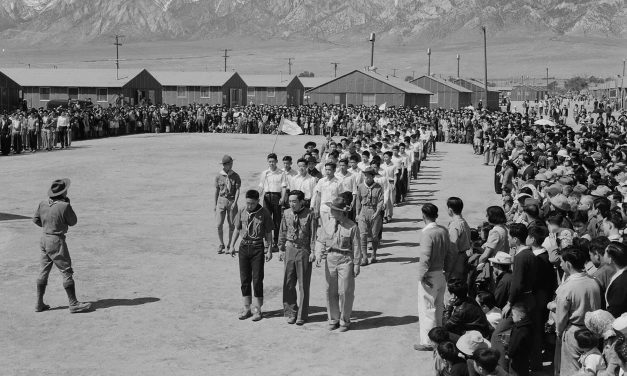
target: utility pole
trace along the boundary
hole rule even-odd
[[[457,54],[456,58],[457,60],[457,78],[460,78],[460,56],[461,58],[460,54]]]
[[[621,109],[624,110],[625,100],[625,96],[624,81],[625,71],[626,59],[624,59],[623,62],[623,69],[621,79],[621,91],[620,89],[621,95]]]
[[[370,36],[369,40],[371,43],[371,52],[370,67],[374,67],[374,50],[375,40],[376,38],[375,33],[371,33]]]
[[[485,108],[488,108],[488,87],[487,58],[487,44],[486,31],[486,27],[482,26],[484,45],[484,86],[485,92],[486,102],[484,105]]]
[[[119,47],[123,45],[122,44],[119,39],[125,36],[116,34],[115,37],[115,41],[114,45],[116,46],[116,79],[119,79]]]
[[[398,69],[396,68],[392,68],[393,70],[393,75],[391,76],[396,77],[396,73]]]
[[[427,49],[428,61],[428,65],[427,76],[430,76],[430,63],[431,49],[429,48]]]
[[[330,64],[334,66],[334,77],[337,77],[337,66],[341,63],[333,62],[331,63]]]
[[[224,72],[228,71],[227,70],[227,60],[230,56],[226,53],[231,50],[229,49],[224,49],[224,56],[223,54],[224,62]]]
[[[291,77],[291,70],[292,64],[292,60],[296,60],[294,59],[296,58],[290,57],[288,59],[287,57],[288,63],[288,73]]]
[[[547,66],[546,71],[546,88],[547,94],[548,96],[549,88],[549,69]]]

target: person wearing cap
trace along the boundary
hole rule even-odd
[[[599,284],[583,271],[588,257],[586,252],[577,247],[572,246],[562,250],[560,266],[569,277],[558,287],[555,303],[555,327],[558,344],[555,351],[560,351],[560,362],[559,367],[561,375],[574,375],[579,369],[578,359],[581,354],[575,341],[574,333],[585,325],[585,313],[596,310],[601,308],[601,294]]]
[[[482,349],[487,349],[491,348],[491,343],[486,339],[482,335],[479,331],[474,330],[470,330],[460,336],[455,345],[463,357],[467,361],[468,371],[474,368],[474,363],[472,359],[475,351]]]
[[[37,282],[37,297],[36,312],[41,312],[50,309],[49,305],[45,304],[43,300],[50,272],[53,266],[57,267],[63,276],[63,286],[68,297],[70,313],[88,312],[91,308],[91,304],[79,302],[76,297],[72,265],[68,247],[66,241],[66,234],[70,226],[76,225],[77,217],[66,194],[70,185],[70,178],[54,180],[48,192],[48,199],[40,202],[32,221],[44,231],[40,241],[40,264],[41,268]]]
[[[233,162],[232,156],[224,155],[221,162],[223,168],[216,177],[215,182],[214,211],[217,224],[217,229],[219,241],[218,252],[220,254],[225,253],[224,237],[223,232],[223,227],[225,219],[229,228],[229,234],[228,241],[225,252],[229,253],[230,251],[234,228],[234,219],[238,211],[237,203],[239,198],[241,185],[241,179],[239,175],[232,170]]]
[[[432,351],[428,337],[428,333],[431,328],[442,325],[444,301],[444,293],[446,288],[445,271],[448,272],[448,259],[451,246],[448,231],[445,227],[441,226],[436,223],[438,216],[438,209],[435,205],[428,203],[422,206],[422,215],[425,226],[422,230],[422,234],[419,251],[418,272],[418,312],[420,324],[419,339],[419,344],[414,345],[414,349],[421,351]]]
[[[285,195],[286,193],[287,181],[283,171],[277,167],[278,158],[274,152],[267,155],[268,168],[261,173],[259,187],[263,195],[263,205],[271,214],[274,224],[273,242],[271,248],[274,253],[278,251],[277,243],[282,210],[283,201],[286,199]]]
[[[493,268],[495,277],[495,283],[494,293],[496,305],[500,310],[507,304],[507,300],[509,296],[509,292],[511,285],[512,276],[511,271],[511,266],[513,262],[512,256],[503,251],[499,251],[492,257],[488,259],[488,260]]]
[[[375,182],[376,170],[372,167],[368,167],[363,171],[364,181],[357,186],[356,201],[357,222],[359,227],[361,247],[363,254],[361,265],[363,266],[368,264],[377,262],[377,251],[379,247],[379,243],[384,211],[384,198],[385,196],[384,189],[379,183]],[[372,238],[372,257],[369,261],[367,251],[368,236]]]
[[[315,235],[318,225],[312,211],[304,205],[304,192],[295,189],[290,191],[289,200],[290,208],[284,211],[279,232],[279,260],[284,262],[283,296],[284,314],[288,324],[304,325],[308,317],[309,301],[309,291],[311,275],[311,263],[315,258],[313,251],[315,243]],[[298,295],[296,288],[298,282]]]
[[[316,166],[318,162],[315,156],[311,155],[312,156],[307,157],[307,168],[308,174],[317,179],[322,179],[323,177],[322,173],[318,170]]]
[[[336,196],[333,201],[323,204],[330,209],[330,218],[318,228],[316,243],[316,262],[319,266],[324,258],[324,264],[326,280],[326,291],[328,322],[328,330],[336,330],[339,326],[341,332],[347,331],[350,325],[354,299],[355,285],[355,278],[360,274],[360,263],[362,255],[359,227],[348,218],[349,204],[343,196]]]
[[[235,228],[233,240],[233,246],[237,241],[241,232],[244,231],[239,247],[238,257],[241,286],[244,308],[239,314],[239,319],[243,320],[252,316],[254,322],[262,319],[263,292],[264,262],[270,261],[272,257],[271,247],[274,224],[270,212],[259,204],[260,194],[256,189],[246,191],[246,206],[238,211],[234,221]],[[235,247],[232,247],[230,253],[233,258],[235,254]],[[255,298],[255,303],[251,308],[253,293]]]

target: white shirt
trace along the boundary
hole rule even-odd
[[[357,194],[356,179],[356,175],[348,171],[345,176],[338,170],[335,174],[335,178],[339,179],[340,185],[340,192],[350,192],[353,194]]]
[[[333,177],[330,180],[326,177],[319,180],[314,189],[314,198],[320,193],[319,202],[321,211],[330,211],[329,207],[323,204],[332,201],[342,193],[340,189],[341,184],[337,178]]]
[[[265,170],[261,173],[260,182],[259,186],[265,194],[266,193],[273,192],[280,193],[282,192],[282,188],[286,186],[285,180],[286,178],[282,169],[277,168],[274,172],[269,169]]]
[[[314,190],[316,186],[318,179],[308,174],[307,173],[304,177],[299,174],[294,176],[291,181],[289,186],[290,190],[298,190],[302,191],[305,195],[305,199],[311,200],[313,196]]]
[[[284,187],[289,188],[287,189],[292,189],[291,187],[293,178],[298,175],[298,172],[291,168],[289,172],[285,171],[284,172],[285,178]]]

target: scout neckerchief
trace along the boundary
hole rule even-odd
[[[251,226],[253,222],[252,220],[255,214],[259,212],[262,208],[262,206],[258,204],[257,208],[254,211],[250,212],[247,210],[246,209],[247,215],[247,234],[249,238],[254,238],[251,234]]]
[[[223,170],[220,170],[220,175],[225,176],[225,186],[227,194],[229,194],[231,191],[231,182],[230,177],[234,172],[233,170],[229,170],[229,172],[228,173]]]

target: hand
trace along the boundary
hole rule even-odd
[[[272,259],[272,253],[270,249],[271,248],[267,248],[267,251],[265,253],[265,261],[268,262]]]
[[[235,257],[235,255],[236,249],[234,245],[232,246],[234,247],[230,248],[229,254],[230,252],[231,257]]]
[[[425,276],[422,280],[421,282],[426,286],[430,288],[434,287],[433,286],[433,283],[431,282],[431,278]]]
[[[507,317],[511,309],[510,303],[509,302],[503,307],[502,312],[502,317]]]
[[[316,256],[316,267],[320,267],[322,262],[322,257],[320,256]]]
[[[317,220],[321,219],[320,218],[320,212],[318,211],[314,211],[314,218]]]
[[[359,264],[355,264],[354,267],[354,277],[357,277],[360,273],[360,266]]]
[[[285,250],[284,252],[283,250],[279,252],[279,256],[278,260],[279,262],[284,261],[285,255]]]
[[[311,263],[315,261],[316,259],[314,252],[311,252],[309,256],[309,262]]]

